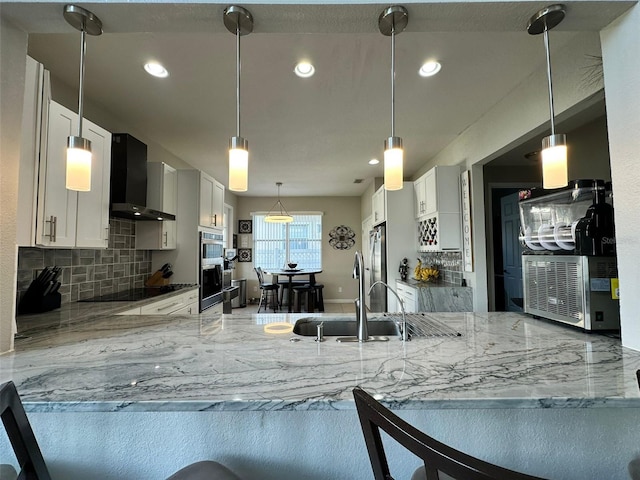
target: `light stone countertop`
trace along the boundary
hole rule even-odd
[[[302,340],[291,343],[290,325],[305,314],[153,316],[104,316],[80,323],[55,325],[30,331],[30,336],[16,340],[16,352],[0,356],[0,381],[14,380],[28,411],[155,411],[256,410],[272,411],[354,409],[351,390],[358,384],[395,409],[452,408],[543,408],[640,407],[640,393],[634,372],[640,368],[640,353],[621,347],[620,340],[597,334],[589,334],[522,314],[494,313],[425,313],[457,329],[461,337],[416,338],[404,344],[393,337],[389,342],[359,344],[337,343],[330,337],[318,344],[313,337],[296,337]],[[321,315],[328,322],[337,315]]]

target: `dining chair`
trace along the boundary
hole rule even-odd
[[[21,400],[14,383],[10,381],[0,385],[0,413],[4,427],[15,454],[20,470],[17,480],[52,480],[38,444],[25,412]],[[186,466],[170,476],[167,480],[242,480],[224,465],[214,461],[201,461]]]
[[[442,443],[422,432],[403,420],[377,401],[370,395],[360,388],[354,388],[353,393],[375,480],[393,480],[387,460],[380,430],[421,459],[425,464],[412,475],[412,480],[443,480],[447,479],[462,480],[543,480],[541,478],[520,473],[489,463],[466,454]]]
[[[278,294],[280,287],[278,284],[264,282],[264,273],[260,267],[255,267],[254,270],[257,275],[261,294],[257,313],[259,313],[264,301],[265,312],[268,308],[270,300],[274,314],[279,307]]]

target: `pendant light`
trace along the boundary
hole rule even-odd
[[[282,186],[282,182],[275,182],[278,189],[278,199],[269,212],[265,218],[265,222],[272,223],[289,223],[293,221],[293,217],[287,212],[282,203],[280,199],[280,187]]]
[[[548,31],[556,26],[564,19],[566,10],[565,6],[561,4],[554,4],[539,11],[530,19],[527,28],[529,34],[534,35],[543,34],[546,56],[551,127],[551,135],[542,139],[542,159],[543,189],[550,189],[563,187],[568,184],[567,149],[566,135],[555,133],[553,93],[550,56],[549,40]]]
[[[236,92],[236,109],[237,113],[236,122],[236,135],[230,139],[229,146],[229,189],[232,191],[238,191],[243,192],[248,190],[248,141],[240,135],[240,72],[241,68],[240,53],[240,37],[251,33],[253,29],[253,17],[249,11],[239,6],[229,6],[224,11],[224,23],[227,29],[236,36],[236,67],[237,71]]]
[[[399,190],[403,188],[403,145],[402,138],[395,136],[395,36],[404,30],[408,22],[408,13],[405,7],[401,6],[389,6],[380,15],[378,21],[380,32],[386,36],[391,36],[391,136],[386,139],[384,150],[384,186],[385,190]]]
[[[83,99],[85,64],[86,34],[97,36],[102,34],[102,23],[93,13],[75,5],[65,5],[63,12],[64,18],[68,23],[81,32],[80,76],[79,87],[78,118],[78,136],[68,136],[66,156],[66,188],[70,190],[89,192],[91,188],[91,165],[92,161],[91,142],[87,139],[82,137],[83,111]]]

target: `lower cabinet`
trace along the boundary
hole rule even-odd
[[[404,303],[404,308],[406,313],[413,313],[418,312],[417,292],[416,288],[397,281],[396,284],[396,288],[398,295]]]
[[[117,313],[117,315],[174,315],[199,314],[199,289],[194,289],[179,295],[174,295],[139,307],[135,307],[122,312]],[[220,304],[220,313],[222,313],[222,304]],[[214,313],[212,308],[207,311]]]

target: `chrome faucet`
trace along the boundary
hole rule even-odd
[[[406,319],[406,314],[403,300],[399,296],[396,291],[392,288],[386,283],[382,281],[375,281],[370,287],[367,293],[368,296],[372,290],[374,286],[380,284],[384,286],[395,296],[399,303],[401,308],[402,315],[401,336],[401,340],[405,341],[409,340],[409,335],[408,335]]]
[[[355,301],[357,336],[358,342],[365,342],[369,339],[368,328],[368,322],[366,313],[365,294],[364,262],[362,253],[356,250],[355,255],[353,271],[353,279],[359,279],[358,297]]]

